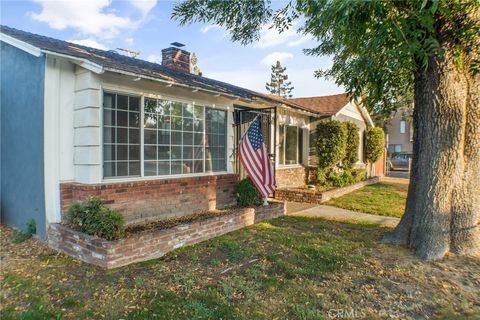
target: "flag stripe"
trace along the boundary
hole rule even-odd
[[[249,156],[240,157],[240,158],[246,170],[252,181],[255,185],[264,198],[265,197],[270,193],[266,190],[266,189],[261,183],[261,177],[260,173],[257,172],[257,168],[251,164]],[[248,149],[249,148],[245,145],[247,144],[242,144],[242,148],[241,150],[245,153],[249,153],[243,149]]]
[[[272,164],[265,145],[263,141],[263,137],[260,128],[260,124],[257,117],[252,123],[245,134],[242,138],[239,145],[239,157],[246,171],[254,184],[263,197],[266,197],[275,190],[275,179]]]

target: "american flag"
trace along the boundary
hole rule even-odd
[[[253,121],[240,143],[239,148],[239,157],[250,178],[262,196],[264,199],[275,190],[275,178],[272,164],[268,155],[261,131],[259,118],[257,117]]]

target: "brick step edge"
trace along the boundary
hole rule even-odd
[[[317,204],[321,204],[326,202],[333,198],[336,198],[344,195],[359,189],[365,186],[378,183],[381,181],[381,177],[375,177],[347,186],[333,189],[326,191],[318,192],[311,190],[302,190],[290,188],[277,189],[275,192],[275,200],[298,202]]]

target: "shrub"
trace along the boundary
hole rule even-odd
[[[16,244],[22,243],[23,242],[31,238],[35,233],[36,235],[36,222],[33,218],[28,220],[26,224],[26,228],[24,231],[18,230],[13,229],[13,237],[12,242]]]
[[[354,181],[354,179],[351,172],[347,170],[339,174],[331,174],[328,179],[327,183],[329,186],[340,187],[346,186],[352,184]]]
[[[262,199],[261,195],[253,183],[248,176],[237,183],[237,202],[239,206],[246,206],[259,205],[262,203]]]
[[[385,138],[383,129],[376,127],[371,127],[373,128],[368,128],[367,133],[366,154],[367,160],[373,163],[377,161],[381,156],[383,154],[385,142]]]
[[[320,122],[316,129],[315,138],[316,139],[315,143],[318,165],[318,169],[317,178],[320,185],[325,184],[329,176],[332,172],[334,168],[345,156],[346,149],[347,131],[342,122],[334,120]]]
[[[362,181],[366,179],[366,170],[364,169],[357,169],[352,172],[352,177],[353,175],[354,182],[358,182]]]
[[[316,130],[316,143],[315,143],[319,169],[326,169],[331,168],[334,166],[345,157],[347,138],[347,131],[344,125],[340,121],[332,120],[320,122]]]
[[[115,240],[124,237],[125,233],[125,224],[122,216],[119,212],[106,207],[99,198],[92,197],[87,199],[83,202],[70,205],[66,217],[67,222],[73,229],[90,235],[94,235],[109,240]]]
[[[343,122],[347,132],[346,145],[345,156],[342,161],[344,169],[351,170],[355,165],[358,160],[359,137],[357,125],[350,121],[346,121],[348,122]]]

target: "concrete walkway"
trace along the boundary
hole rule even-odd
[[[292,212],[288,212],[289,215],[296,215],[316,217],[321,217],[335,219],[344,219],[362,221],[366,221],[384,225],[392,226],[396,226],[400,220],[399,218],[383,216],[375,215],[352,211],[340,208],[324,205],[316,205],[309,208],[297,210],[292,210]]]

